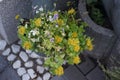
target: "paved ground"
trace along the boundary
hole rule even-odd
[[[56,76],[52,78],[51,80],[100,80],[105,80],[105,76],[101,69],[100,69],[95,61],[96,60],[89,59],[91,58],[86,57],[84,61],[78,65],[74,65],[70,66],[66,69],[65,70],[65,74],[63,76],[59,77]],[[22,79],[22,76],[21,78],[19,74],[18,76],[18,73],[16,69],[13,69],[13,63],[12,61],[8,61],[8,55],[7,57],[2,55],[2,53],[4,52],[0,51],[0,80],[41,80],[45,80],[45,79],[42,79],[42,76],[40,74],[39,77],[41,77],[41,78],[37,78],[31,79],[32,78],[28,79]],[[16,58],[19,59],[19,56]],[[0,48],[2,49],[1,46]],[[48,80],[50,80],[50,79],[47,79]]]
[[[65,70],[65,74],[63,76],[59,77],[55,77],[50,80],[105,80],[105,78],[104,74],[101,70],[96,64],[95,66],[96,62],[95,64],[91,59],[87,58],[86,57],[86,61],[78,65],[70,66]],[[0,56],[0,80],[21,80],[21,79],[17,74],[15,70],[11,67],[10,63],[7,62],[7,60],[5,60],[3,56]]]

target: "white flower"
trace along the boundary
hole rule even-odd
[[[46,33],[44,34],[49,36],[50,34],[51,33],[47,30],[44,32]]]
[[[49,21],[53,21],[53,20],[52,16],[49,16]]]
[[[29,33],[28,36],[28,38],[31,38],[31,33]]]
[[[56,7],[56,3],[52,4],[55,6],[53,7]]]
[[[37,9],[38,7],[38,5],[36,5],[32,7],[34,8],[32,9]]]
[[[37,11],[36,9],[36,14],[39,13],[38,9]]]
[[[62,36],[65,36],[67,34],[63,33],[62,32]]]
[[[58,27],[58,25],[55,25],[55,27]]]
[[[39,35],[39,31],[35,29],[33,30],[31,30],[30,33],[32,33],[33,36],[38,35]]]
[[[29,25],[25,24],[25,28],[29,27],[27,26]]]
[[[39,9],[39,11],[43,12],[43,8],[42,5]]]

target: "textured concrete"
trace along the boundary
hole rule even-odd
[[[115,32],[119,37],[120,39],[120,0],[102,0],[104,4],[104,6],[109,17],[113,26]]]
[[[89,52],[90,51],[85,51],[84,53],[89,55],[94,58],[99,59],[103,59],[107,57],[108,57],[109,54],[113,46],[115,41],[116,41],[116,36],[113,31],[110,30],[102,27],[102,26],[97,25],[89,16],[87,11],[86,6],[85,0],[79,0],[79,4],[78,9],[79,9],[79,13],[83,21],[85,21],[88,25],[89,26],[86,30],[86,34],[93,38],[94,40],[93,39],[94,48],[93,50]]]
[[[0,55],[0,72],[4,71],[4,70],[8,65],[7,59],[6,61],[4,57]]]
[[[28,18],[30,17],[30,13],[32,8],[31,7],[31,0],[2,0],[4,1],[0,2],[0,33],[2,36],[9,44],[12,43],[18,39],[17,34],[17,26],[18,22],[15,20],[15,16],[18,14],[23,18]]]
[[[11,69],[13,68],[9,66],[3,71],[5,72],[0,73],[0,80],[21,80],[20,77],[19,77],[14,69]]]

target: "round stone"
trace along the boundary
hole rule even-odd
[[[44,62],[40,59],[38,59],[36,60],[37,64],[42,65],[43,63]]]
[[[0,40],[0,50],[4,50],[7,44],[5,40]]]
[[[45,70],[44,67],[38,66],[37,67],[37,71],[41,74],[43,74],[44,70]]]
[[[16,55],[12,54],[10,54],[7,58],[8,61],[14,61],[16,57]]]
[[[11,46],[13,53],[17,54],[20,50],[20,46],[15,44],[14,44]]]
[[[3,0],[0,0],[1,3]]]
[[[25,68],[21,68],[23,67],[17,69],[17,71],[18,75],[21,76],[26,73],[26,72]]]
[[[4,51],[3,51],[2,55],[7,56],[9,55],[11,50],[9,49],[11,48],[8,48]]]
[[[43,75],[43,80],[49,80],[50,78],[50,72],[49,74],[48,72]]]
[[[39,78],[38,76],[36,80],[41,80],[43,79],[39,76]]]
[[[24,74],[22,77],[22,80],[30,80],[30,76],[28,74]]]
[[[32,69],[28,69],[27,71],[31,78],[33,79],[37,77],[37,76],[34,70]]]
[[[33,61],[29,61],[24,64],[26,68],[27,67],[28,68],[33,66]]]
[[[27,52],[29,55],[33,52],[30,50],[26,50],[26,54]]]
[[[19,60],[15,61],[13,64],[13,68],[16,69],[21,67],[21,61]]]
[[[23,51],[21,51],[19,55],[21,59],[25,62],[28,61],[28,57],[26,53]]]
[[[31,59],[32,58],[39,58],[40,57],[37,53],[33,52],[30,54]]]

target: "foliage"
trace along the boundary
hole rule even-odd
[[[86,23],[85,23],[78,19],[75,19],[76,12],[75,11],[73,8],[67,11],[49,11],[45,11],[41,8],[39,12],[34,19],[31,19],[28,21],[26,23],[24,19],[20,19],[21,23],[18,27],[18,35],[22,42],[22,46],[23,48],[28,50],[32,50],[36,52],[42,52],[46,55],[44,65],[48,67],[49,67],[50,71],[53,75],[57,75],[59,76],[63,74],[64,72],[64,70],[62,66],[64,62],[67,62],[69,64],[78,64],[82,61],[81,60],[79,56],[80,53],[85,50],[90,50],[90,52],[93,48],[92,41],[92,39],[84,34],[85,30],[83,29],[87,26]]]
[[[97,2],[99,0],[86,0],[87,4],[92,4],[93,2]]]
[[[103,65],[99,62],[98,62],[103,71],[106,73],[106,80],[120,80],[120,66],[114,66],[107,68],[103,67],[105,66]],[[118,64],[120,65],[120,62],[118,60],[117,63]],[[113,59],[113,58],[112,57],[112,59]]]
[[[98,24],[101,25],[103,25],[105,21],[104,16],[103,18],[103,14],[100,9],[96,7],[97,4],[97,6],[101,3],[97,0],[87,0],[88,9],[90,16],[93,20],[94,21]],[[99,4],[98,5],[98,3],[99,3]]]

